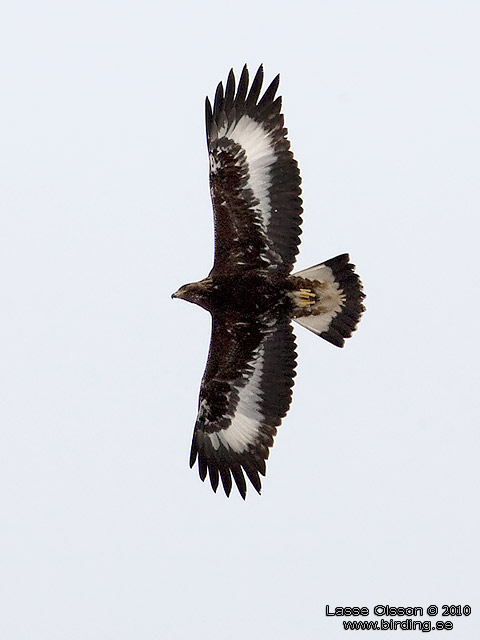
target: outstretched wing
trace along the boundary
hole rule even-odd
[[[246,496],[245,473],[259,494],[262,485],[258,474],[265,475],[266,467],[265,463],[277,429],[290,406],[296,361],[295,340],[289,320],[287,316],[251,318],[238,314],[221,312],[212,314],[212,334],[208,359],[200,390],[199,407],[191,448],[190,467],[198,460],[200,478],[204,480],[208,471],[212,487],[215,492],[221,477],[226,496],[230,494],[233,478],[242,497]]]
[[[258,69],[249,91],[249,74],[245,65],[236,91],[234,73],[231,69],[224,92],[222,82],[217,87],[213,109],[207,97],[206,102],[206,126],[210,165],[210,183],[215,225],[215,258],[212,273],[226,273],[239,272],[246,269],[291,271],[298,250],[302,208],[299,170],[290,148],[281,108],[281,97],[275,98],[280,76],[276,77],[259,100],[263,79],[263,66]]]

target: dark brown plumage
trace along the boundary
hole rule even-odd
[[[275,98],[280,76],[274,79],[260,99],[264,68],[259,68],[248,91],[249,75],[245,65],[236,89],[233,69],[229,74],[225,88],[218,84],[213,107],[206,99],[206,123],[210,168],[210,184],[215,224],[215,260],[209,276],[200,282],[184,285],[173,296],[198,304],[210,312],[212,317],[212,334],[208,359],[200,390],[199,406],[191,450],[190,466],[197,460],[202,481],[208,474],[215,492],[221,479],[226,495],[230,494],[233,479],[242,497],[246,495],[245,474],[256,490],[261,491],[260,475],[265,475],[265,463],[277,429],[290,406],[296,361],[295,342],[291,324],[292,319],[339,347],[355,329],[364,308],[362,286],[347,253],[290,276],[298,249],[302,209],[299,169],[291,151],[281,111],[281,97]]]

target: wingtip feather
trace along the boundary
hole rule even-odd
[[[212,107],[208,96],[207,95],[205,102],[205,118],[206,132],[207,142],[211,141],[210,140],[210,134],[212,125],[213,117]]]
[[[244,475],[240,465],[231,465],[231,471],[233,476],[239,492],[241,496],[245,501],[246,498],[246,483]]]
[[[263,65],[260,65],[257,71],[251,86],[249,93],[247,97],[246,102],[247,111],[252,108],[256,106],[263,82],[264,73],[263,70]]]
[[[217,87],[214,100],[213,113],[216,119],[218,116],[221,111],[223,106],[224,96],[223,85],[221,81]]]

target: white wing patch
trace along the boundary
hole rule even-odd
[[[249,378],[247,383],[239,390],[238,401],[230,425],[226,428],[208,435],[215,450],[219,448],[220,444],[238,453],[245,451],[249,445],[253,445],[257,439],[262,422],[263,417],[259,407],[260,399],[260,391],[264,366],[264,344],[258,348],[254,358],[248,363],[253,368],[253,372],[244,372],[244,376]]]
[[[249,172],[247,185],[251,190],[259,203],[257,210],[260,214],[265,232],[271,218],[271,205],[269,195],[269,188],[271,187],[270,168],[276,161],[278,157],[275,153],[272,133],[266,131],[262,125],[247,115],[243,115],[237,122],[232,123],[229,127],[225,126],[219,129],[218,138],[225,137],[237,144],[244,150]]]

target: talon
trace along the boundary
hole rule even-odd
[[[300,289],[299,292],[300,297],[303,298],[309,299],[310,298],[315,298],[316,296],[316,294],[309,289]]]

